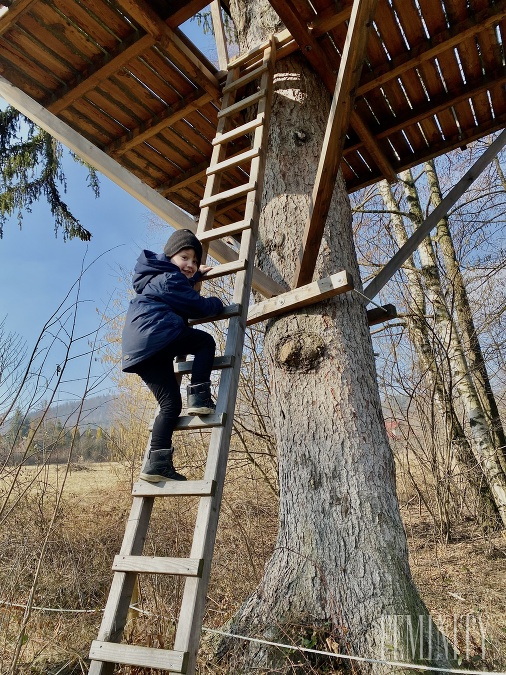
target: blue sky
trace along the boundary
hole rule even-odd
[[[86,188],[86,170],[68,158],[65,163],[69,189],[64,197],[73,213],[93,235],[91,242],[87,243],[76,240],[63,241],[61,233],[55,238],[53,220],[46,203],[35,204],[32,213],[24,213],[21,231],[15,218],[5,226],[3,238],[0,242],[0,286],[2,290],[0,306],[0,322],[5,318],[5,331],[17,334],[25,341],[29,352],[33,349],[42,327],[60,304],[78,277],[84,258],[87,264],[99,258],[84,275],[81,289],[76,335],[84,335],[96,329],[100,323],[99,312],[105,312],[112,298],[124,295],[126,289],[122,270],[132,270],[141,249],[161,250],[172,229],[152,226],[153,219],[160,222],[149,210],[105,177],[100,176],[100,197],[96,199],[91,190]],[[89,358],[77,356],[86,351],[87,338],[77,343],[71,366],[65,375],[66,381],[60,388],[62,398],[79,396],[82,380],[87,371]],[[184,30],[210,60],[215,60],[214,40],[211,35],[204,36],[195,21],[185,23]],[[44,347],[41,351],[40,362],[46,355],[45,376],[54,382],[56,369],[63,353],[60,337],[65,336],[61,332],[54,345]],[[98,384],[93,393],[104,393],[111,384],[109,380],[101,382],[100,376],[104,369],[99,360],[94,359],[93,368]],[[73,295],[67,302],[66,324],[64,329],[69,330]],[[0,105],[6,104],[1,98]]]
[[[93,263],[83,276],[80,292],[76,335],[84,335],[96,329],[100,323],[100,312],[113,313],[117,310],[110,307],[112,298],[123,296],[127,290],[122,270],[131,271],[140,250],[144,248],[159,250],[172,230],[167,226],[159,229],[150,225],[152,218],[150,211],[106,178],[100,176],[101,196],[96,199],[91,190],[85,187],[85,170],[69,159],[66,163],[68,191],[65,197],[73,212],[93,234],[90,242],[75,240],[64,241],[61,233],[55,238],[53,220],[47,205],[41,202],[34,207],[33,212],[24,214],[21,231],[16,220],[12,219],[4,228],[4,235],[0,242],[0,286],[3,292],[0,307],[0,320],[5,317],[5,331],[16,333],[26,342],[27,348],[31,351],[44,324],[57,309],[78,277],[84,260],[86,266]],[[76,377],[76,371],[87,371],[88,358],[79,358],[71,372],[72,378]],[[47,367],[52,374],[55,364],[62,358],[59,350],[54,348]],[[66,304],[69,309],[65,318],[70,322],[72,301],[77,297],[74,292]],[[70,395],[79,393],[80,388],[77,383],[66,387]],[[94,364],[94,371],[97,376],[104,371],[98,359]],[[105,383],[94,393],[102,393],[109,383]],[[76,345],[78,354],[86,350],[80,345]],[[88,343],[89,338],[80,342]]]

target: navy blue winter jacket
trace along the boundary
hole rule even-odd
[[[219,314],[223,308],[223,302],[217,297],[202,298],[192,287],[202,276],[199,271],[190,281],[163,253],[157,254],[145,249],[139,257],[134,270],[133,285],[136,295],[130,302],[122,335],[122,369],[127,372],[134,366],[159,351],[179,336],[190,318],[201,318]]]

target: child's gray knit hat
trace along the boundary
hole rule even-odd
[[[169,238],[164,247],[163,251],[166,257],[170,258],[183,249],[190,248],[194,249],[199,267],[200,266],[202,257],[202,245],[195,235],[188,229],[183,229],[179,230],[176,230]]]

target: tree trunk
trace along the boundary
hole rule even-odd
[[[506,470],[506,437],[490,381],[479,338],[474,323],[466,286],[456,254],[447,217],[440,220],[437,226],[437,241],[442,254],[447,276],[454,295],[454,305],[463,339],[463,344],[473,380],[484,411],[496,450],[497,456],[505,472]],[[431,193],[431,202],[435,209],[442,201],[441,189],[433,160],[425,163],[425,169]]]
[[[443,358],[447,360],[449,372],[460,398],[469,426],[472,442],[473,452],[483,471],[503,524],[506,525],[506,478],[498,458],[487,423],[486,417],[474,385],[455,324],[446,305],[438,270],[436,257],[431,240],[427,236],[418,247],[423,278],[434,310],[434,328],[441,342],[443,353]],[[413,219],[416,224],[421,224],[424,218],[410,170],[402,173],[403,180]]]
[[[347,653],[376,658],[388,655],[388,645],[395,641],[405,649],[390,656],[420,659],[420,650],[412,654],[406,630],[422,616],[427,622],[427,611],[413,583],[408,564],[406,541],[396,496],[393,457],[388,444],[377,387],[374,358],[365,309],[359,294],[349,293],[268,322],[264,346],[271,386],[270,408],[278,450],[280,495],[278,540],[259,587],[245,602],[231,624],[234,633],[303,646],[305,639],[322,650],[334,644]],[[277,65],[257,264],[277,281],[288,286],[297,260],[330,105],[328,93],[300,56],[281,60]],[[349,202],[342,179],[339,175],[315,272],[315,279],[347,268],[358,287],[359,273],[353,240]],[[223,642],[220,652],[227,662],[228,672],[241,673],[275,673],[312,672],[307,661],[299,654],[233,639]],[[277,17],[265,0],[231,0],[231,9],[243,51],[278,28]],[[429,633],[421,631],[425,657],[437,662],[444,651],[438,632],[433,629],[432,652],[426,643]],[[382,673],[380,664],[371,668]]]
[[[426,316],[426,299],[419,272],[412,255],[404,264],[404,271],[407,281],[407,296],[408,314],[407,322],[410,339],[417,354],[421,372],[427,374],[432,380],[436,405],[455,453],[455,459],[460,467],[469,487],[476,520],[486,529],[494,529],[499,525],[498,512],[482,470],[473,453],[456,413],[451,390],[446,386],[444,375],[438,367],[438,360],[431,341]],[[399,248],[407,241],[408,237],[399,205],[395,198],[389,185],[384,181],[379,186],[381,195],[390,217],[390,221],[394,236]],[[441,522],[443,536],[448,537],[449,533]],[[409,172],[405,178],[412,178]]]

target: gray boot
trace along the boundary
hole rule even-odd
[[[211,398],[211,382],[199,383],[201,384],[189,385],[187,388],[187,415],[206,415],[214,413],[217,408]]]
[[[173,464],[173,459],[174,447],[166,449],[150,451],[147,461],[140,474],[140,479],[151,482],[158,482],[168,480],[187,481],[186,477],[176,471]]]

